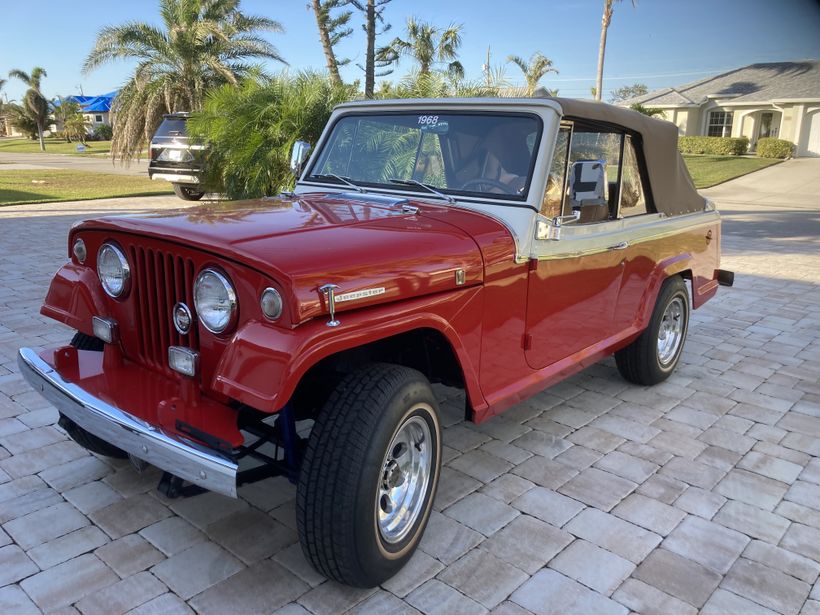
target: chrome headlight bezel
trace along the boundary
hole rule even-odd
[[[105,242],[100,247],[97,253],[96,265],[98,277],[106,294],[113,298],[118,299],[125,297],[129,293],[131,284],[131,270],[127,259],[121,248],[116,244],[112,242]],[[100,264],[104,258],[104,253],[110,251],[116,257],[121,273],[122,284],[118,292],[115,292],[115,288],[111,286],[110,280],[103,273],[100,268]]]
[[[236,292],[229,278],[223,273],[217,269],[209,267],[202,270],[198,275],[195,282],[193,290],[194,300],[194,305],[199,322],[210,332],[218,335],[231,330],[236,324],[238,316],[238,301]],[[199,295],[200,285],[207,276],[213,276],[223,287],[225,291],[225,296],[229,309],[228,319],[221,325],[212,323],[204,312],[206,306],[203,306]]]

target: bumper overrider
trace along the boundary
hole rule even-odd
[[[26,381],[56,407],[59,412],[84,430],[133,456],[200,487],[232,497],[236,497],[238,464],[229,454],[209,448],[175,434],[171,434],[88,392],[81,387],[65,378],[37,352],[29,348],[20,348],[18,355],[18,365]]]

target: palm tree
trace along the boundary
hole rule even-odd
[[[386,75],[393,71],[388,70],[378,75],[376,73],[376,67],[383,68],[391,62],[377,61],[375,44],[377,36],[383,34],[392,28],[391,24],[385,22],[383,15],[386,5],[393,0],[347,0],[350,4],[365,15],[365,22],[362,27],[366,35],[365,67],[358,65],[365,73],[365,88],[364,93],[366,98],[370,99],[374,97],[375,77]]]
[[[240,0],[160,0],[161,28],[139,22],[128,22],[118,26],[106,26],[99,31],[95,45],[85,60],[83,71],[87,73],[104,64],[121,59],[132,59],[138,61],[134,72],[115,98],[112,109],[114,131],[111,148],[112,157],[127,161],[139,153],[159,124],[164,113],[200,110],[208,90],[226,83],[234,84],[260,68],[250,63],[249,59],[269,59],[286,64],[275,47],[260,36],[260,31],[283,32],[280,22],[265,17],[246,15],[239,10]]]
[[[311,0],[311,6],[315,16],[331,83],[335,86],[343,85],[338,68],[348,63],[348,59],[339,59],[336,55],[334,48],[340,41],[352,33],[352,28],[346,26],[352,16],[352,12],[348,10],[335,17],[331,16],[331,10],[345,5],[348,0]]]
[[[528,62],[519,56],[515,55],[508,56],[507,61],[512,63],[519,67],[524,75],[527,85],[527,96],[533,96],[540,82],[544,75],[550,72],[558,73],[559,71],[552,67],[552,61],[548,58],[539,52],[535,52],[530,58]]]
[[[604,8],[602,18],[600,39],[599,46],[598,63],[595,89],[593,93],[595,100],[600,101],[603,89],[603,73],[607,34],[608,28],[611,22],[614,2],[620,2],[623,0],[604,0]],[[636,0],[631,0],[633,7],[636,6]]]
[[[419,64],[418,74],[423,75],[429,74],[436,64],[447,63],[446,72],[456,78],[463,78],[464,72],[463,66],[457,59],[459,48],[461,44],[461,25],[452,24],[443,29],[426,22],[421,22],[412,17],[407,20],[407,35],[406,40],[397,37],[386,47],[379,50],[377,58],[384,62],[397,63],[402,56],[409,56]]]
[[[23,81],[28,87],[23,97],[23,108],[31,120],[36,124],[40,147],[41,151],[45,151],[45,146],[43,134],[47,123],[50,110],[49,103],[41,91],[41,82],[42,78],[47,76],[45,69],[38,67],[34,67],[30,74],[24,72],[18,69],[14,69],[9,72],[9,76]]]

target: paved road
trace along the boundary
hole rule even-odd
[[[0,152],[0,171],[7,170],[65,169],[92,172],[147,176],[147,159],[132,162],[128,167],[113,163],[110,158],[101,156],[39,153],[23,154]]]
[[[83,613],[167,613],[208,612],[367,613],[584,613],[756,613],[811,614],[820,610],[820,239],[804,230],[816,223],[820,202],[769,188],[785,173],[820,175],[820,162],[793,161],[768,172],[767,182],[754,175],[711,191],[727,212],[724,266],[737,272],[736,285],[695,313],[681,367],[668,382],[651,389],[627,385],[607,360],[479,427],[460,421],[462,398],[456,391],[438,388],[445,422],[445,469],[427,535],[409,567],[378,590],[353,590],[328,582],[309,568],[300,552],[294,528],[294,489],[280,478],[241,488],[239,501],[213,495],[170,501],[156,494],[157,472],[138,475],[128,465],[87,455],[55,427],[56,412],[21,381],[13,358],[18,346],[66,343],[71,332],[36,314],[46,285],[66,251],[64,235],[70,223],[93,209],[120,211],[178,206],[172,198],[154,198],[0,208],[0,520],[0,611],[23,613],[72,605]],[[786,211],[790,219],[763,233],[759,221]]]

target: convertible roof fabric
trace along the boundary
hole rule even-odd
[[[617,125],[639,134],[642,139],[645,159],[654,202],[658,212],[671,216],[703,211],[707,200],[697,193],[684,161],[677,148],[678,138],[678,127],[670,122],[649,117],[635,111],[599,102],[564,98],[549,98],[561,106],[565,119],[589,120]]]

